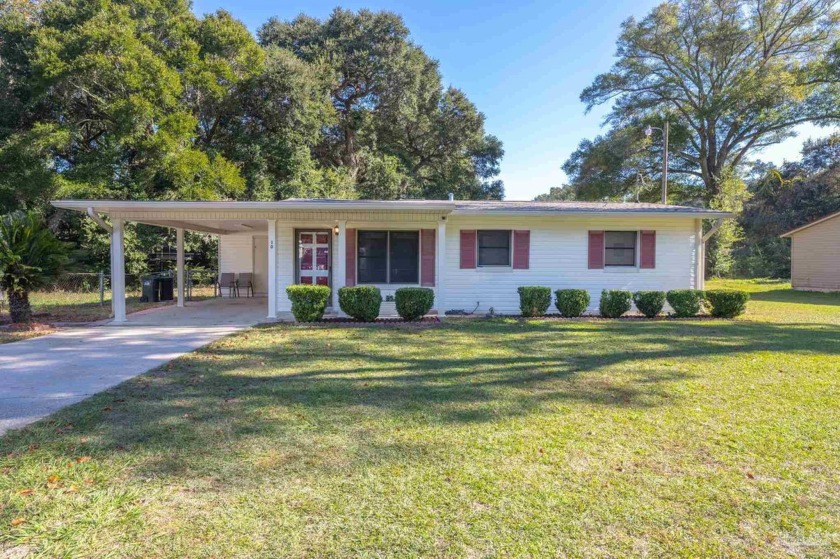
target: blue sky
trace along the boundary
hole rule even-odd
[[[604,111],[596,110],[587,115],[578,95],[598,73],[608,70],[612,63],[620,23],[630,15],[641,19],[658,2],[654,0],[610,0],[606,2],[572,1],[491,2],[478,0],[405,2],[382,0],[343,1],[331,0],[290,1],[244,0],[194,0],[194,9],[198,15],[224,8],[254,31],[271,16],[289,20],[301,12],[324,19],[337,4],[349,9],[391,10],[403,16],[414,40],[432,57],[439,60],[445,84],[461,88],[486,116],[486,130],[503,140],[506,154],[502,162],[502,178],[505,182],[507,200],[527,200],[565,182],[565,176],[560,167],[582,139],[599,134]],[[803,139],[827,135],[826,129],[807,126],[801,128],[799,137],[768,149],[760,155],[762,159],[779,163],[786,159],[796,159]]]

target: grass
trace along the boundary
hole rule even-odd
[[[472,557],[521,556],[616,557],[819,557],[840,555],[840,309],[838,296],[788,292],[781,283],[719,284],[748,286],[755,296],[747,316],[734,321],[469,321],[432,327],[353,328],[259,327],[225,339],[0,440],[0,551],[55,557]]]

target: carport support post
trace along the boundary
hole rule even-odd
[[[435,306],[438,311],[439,316],[443,316],[446,310],[445,305],[445,287],[444,283],[446,252],[446,222],[445,217],[438,223],[437,240],[437,248],[436,255],[437,259],[436,268],[437,275],[436,282],[436,297],[437,301]]]
[[[268,293],[268,319],[277,319],[277,269],[276,260],[277,252],[276,248],[277,244],[277,221],[273,219],[267,220],[268,230],[268,285],[267,289]]]
[[[124,223],[122,219],[116,218],[112,218],[111,247],[111,261],[112,265],[111,278],[113,322],[118,323],[126,322],[125,283],[124,229]]]
[[[184,270],[185,266],[184,243],[184,228],[176,228],[176,245],[177,286],[177,307],[183,308],[185,304],[185,277]]]

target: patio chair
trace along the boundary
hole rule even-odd
[[[219,296],[222,296],[222,289],[227,287],[229,298],[235,297],[239,297],[238,286],[234,273],[222,273],[219,278],[217,284],[218,292]]]
[[[254,297],[253,273],[240,273],[237,282],[237,288],[241,286],[246,288],[246,297]]]

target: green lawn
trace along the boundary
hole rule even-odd
[[[280,325],[256,328],[228,338],[0,440],[0,550],[52,557],[514,557],[537,556],[602,557],[822,557],[840,555],[840,296],[789,292],[783,284],[750,282],[754,297],[748,315],[739,320],[645,321],[465,321],[433,327],[315,328]]]

